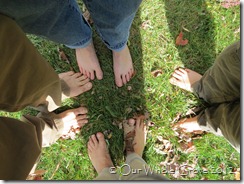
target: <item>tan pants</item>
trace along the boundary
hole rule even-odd
[[[25,34],[13,20],[5,16],[0,14],[0,85],[1,92],[0,95],[0,110],[11,112],[15,112],[21,110],[27,106],[31,106],[36,107],[45,106],[48,111],[52,111],[61,105],[61,86],[58,76],[50,65],[42,57],[27,38]],[[34,117],[29,115],[25,115],[20,120],[4,117],[0,117],[0,179],[5,180],[26,179],[27,176],[41,153],[42,146],[47,146],[53,143],[59,138],[63,126],[62,122],[54,122],[51,118],[45,117]],[[50,136],[42,136],[45,134]]]
[[[116,170],[116,174],[113,168],[104,168],[100,174],[94,179],[96,180],[169,180],[161,174],[158,172],[161,172],[153,169],[155,168],[150,168],[144,160],[138,155],[134,153],[129,155],[128,155],[126,159],[125,164],[121,166],[121,168]]]

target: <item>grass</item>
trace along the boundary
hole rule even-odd
[[[204,135],[201,139],[195,140],[196,151],[187,154],[179,150],[178,138],[171,129],[171,123],[179,113],[186,114],[189,108],[204,104],[193,95],[169,84],[169,77],[175,68],[181,66],[188,67],[202,74],[212,65],[216,57],[224,48],[240,38],[240,33],[236,32],[240,26],[240,7],[236,6],[228,9],[223,8],[218,1],[202,0],[187,1],[173,0],[169,1],[165,0],[144,0],[141,5],[132,25],[130,37],[128,44],[130,49],[137,75],[125,86],[118,88],[114,83],[111,52],[105,46],[94,31],[94,43],[101,66],[104,73],[104,79],[100,81],[94,80],[92,90],[76,98],[70,99],[63,102],[63,107],[58,109],[57,113],[69,108],[74,108],[84,104],[89,108],[89,123],[83,129],[80,136],[75,140],[60,140],[50,147],[44,148],[38,169],[43,169],[47,171],[43,179],[62,180],[92,180],[97,176],[88,157],[86,143],[89,136],[95,132],[108,130],[112,130],[112,137],[108,140],[110,152],[114,161],[117,166],[121,165],[124,159],[123,152],[123,131],[113,124],[142,113],[149,112],[151,121],[155,124],[150,130],[144,154],[144,158],[152,168],[161,169],[160,163],[166,159],[166,155],[158,154],[154,148],[157,142],[157,136],[161,136],[172,144],[174,149],[174,154],[178,156],[180,163],[189,162],[197,159],[196,167],[200,170],[204,167],[209,171],[223,168],[240,168],[240,155],[221,137],[217,137],[211,134]],[[70,58],[72,66],[78,71],[74,51],[64,46],[30,35],[30,39],[43,56],[49,61],[57,73],[68,71],[70,67],[58,58],[57,48],[61,47]],[[233,180],[235,175],[229,172],[217,174],[210,171],[209,173],[199,173],[192,177],[186,176],[179,178],[185,180],[198,180],[205,178],[212,180]],[[190,41],[185,47],[175,46],[175,40],[180,31],[184,32],[184,37]],[[33,110],[27,109],[21,112],[13,113],[1,112],[0,116],[7,116],[19,119],[22,113],[36,114]],[[162,69],[162,75],[155,77],[150,73],[157,69]],[[166,174],[170,179],[174,179],[172,175]],[[129,85],[132,90],[127,90]]]

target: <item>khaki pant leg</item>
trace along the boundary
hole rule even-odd
[[[202,129],[206,131],[209,131],[217,135],[224,136],[237,151],[240,152],[240,129],[241,125],[240,114],[240,101],[236,101],[236,102],[225,103],[219,104],[216,105],[206,109],[199,115],[198,122]]]
[[[1,117],[0,120],[0,180],[22,180],[26,178],[33,166],[41,152],[41,146],[42,142],[41,133],[42,125],[35,126],[34,124],[13,119],[4,117]]]
[[[27,38],[25,34],[13,20],[4,15],[0,14],[0,53],[1,58],[0,61],[0,87],[1,91],[0,98],[0,109],[9,112],[18,111],[29,105],[36,107],[42,104],[48,105],[48,111],[52,111],[61,105],[61,88],[60,81],[58,76],[48,62],[44,60],[32,44]]]
[[[240,72],[241,66],[241,62],[240,41],[234,43],[225,49],[219,56],[216,60],[212,67],[207,70],[200,81],[195,83],[193,86],[193,90],[199,97],[204,99],[207,102],[212,104],[232,101],[240,99],[240,80],[241,76]]]
[[[169,180],[161,174],[157,173],[157,171],[152,171],[144,160],[138,155],[134,153],[131,154],[127,156],[125,164],[122,169],[123,169],[122,173],[121,180]]]

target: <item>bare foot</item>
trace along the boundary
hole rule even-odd
[[[199,117],[196,116],[191,118],[186,118],[180,121],[174,125],[174,128],[178,128],[182,129],[183,132],[190,133],[196,133],[200,134],[204,132],[203,131],[200,127],[197,121],[197,118]]]
[[[192,87],[195,82],[199,81],[202,77],[203,76],[198,73],[189,69],[188,69],[179,68],[175,70],[170,79],[170,83],[179,87],[183,89],[188,91],[193,92]]]
[[[122,85],[125,84],[130,81],[130,80],[134,73],[134,70],[132,60],[128,46],[126,46],[123,50],[118,52],[114,51],[113,52],[113,65],[115,78],[115,82],[118,87],[124,86]]]
[[[68,134],[71,128],[79,128],[83,127],[87,122],[88,124],[87,113],[88,112],[87,108],[83,107],[81,107],[74,109],[70,109],[63,112],[59,114],[56,114],[53,116],[56,121],[58,120],[63,122],[64,126],[62,133],[62,137],[63,136],[67,134]]]
[[[103,77],[103,73],[100,66],[98,59],[96,55],[93,43],[92,43],[87,46],[88,47],[82,48],[80,48],[76,49],[76,56],[78,65],[81,73],[87,76],[89,79],[94,80],[96,75],[97,80],[98,78],[100,81]]]
[[[104,136],[101,132],[98,132],[96,135],[94,134],[91,136],[87,144],[89,157],[93,165],[97,172],[98,173],[99,173],[105,168],[114,166],[110,157],[108,149],[105,141]]]
[[[126,154],[129,155],[129,154],[134,152],[135,153],[142,157],[143,151],[146,143],[146,139],[147,133],[146,127],[144,124],[144,118],[137,117],[136,120],[132,119],[129,120],[129,127],[131,127],[131,129],[127,128],[126,129],[127,125],[124,124],[124,135],[126,142]],[[132,140],[130,135],[133,135],[133,130],[131,130],[134,128],[134,136]],[[134,123],[134,127],[133,126]],[[129,137],[129,141],[128,139]],[[132,149],[131,147],[132,145]],[[133,143],[130,143],[131,142]]]
[[[85,92],[90,90],[92,88],[92,84],[87,77],[83,75],[80,73],[74,73],[73,71],[69,71],[69,72],[59,74],[60,82],[61,80],[62,96],[62,100],[72,97],[77,96]]]

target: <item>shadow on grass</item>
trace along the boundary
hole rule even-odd
[[[173,39],[176,39],[181,30],[183,33],[185,38],[189,41],[187,45],[183,46],[177,46],[180,57],[184,66],[200,73],[204,73],[212,64],[216,57],[215,50],[215,43],[214,41],[215,35],[214,31],[215,27],[214,21],[212,17],[207,8],[206,1],[198,0],[191,1],[183,0],[162,0],[165,4],[165,10],[169,28]]]
[[[89,138],[89,136],[97,132],[103,132],[107,140],[111,156],[114,161],[115,165],[120,164],[124,158],[123,150],[124,146],[122,122],[127,119],[135,116],[139,114],[143,114],[145,110],[144,80],[142,61],[142,53],[140,29],[141,22],[140,17],[140,10],[138,10],[130,31],[130,36],[128,44],[133,61],[136,74],[130,82],[123,87],[119,88],[115,85],[111,51],[106,48],[96,33],[94,36],[94,43],[97,53],[104,75],[104,79],[99,81],[97,80],[93,81],[93,87],[91,91],[84,94],[80,99],[89,110],[89,123],[84,126],[81,133],[85,145]]]

